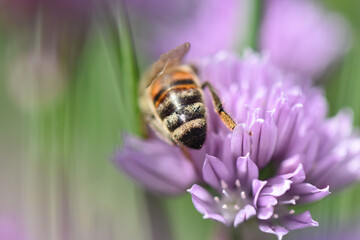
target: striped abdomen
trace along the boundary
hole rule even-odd
[[[164,76],[167,80],[160,79],[159,83],[154,85],[152,93],[153,100],[155,107],[157,113],[164,125],[170,132],[173,140],[188,147],[196,149],[200,149],[205,141],[206,135],[206,110],[201,91],[193,79],[194,79],[191,74],[180,72],[173,73],[175,74]]]

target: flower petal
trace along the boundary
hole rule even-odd
[[[242,186],[248,191],[251,189],[253,180],[258,178],[259,174],[258,168],[254,162],[249,158],[249,154],[248,154],[244,157],[240,157],[238,158],[236,163],[238,179],[239,179]]]
[[[179,148],[169,145],[157,139],[143,140],[133,136],[126,136],[124,140],[125,144],[121,150],[117,152],[113,160],[118,168],[124,171],[146,187],[162,194],[179,194],[185,192],[188,187],[195,182],[197,177],[193,165],[184,157]]]
[[[234,129],[232,134],[231,143],[231,151],[238,156],[244,156],[249,153],[250,153],[250,137],[249,133],[246,129],[246,128],[245,124],[238,124]]]
[[[287,179],[292,181],[294,183],[299,183],[304,181],[305,179],[305,174],[303,169],[303,165],[301,164],[299,164],[296,169],[292,172],[290,173],[277,176],[279,178]],[[269,181],[270,183],[272,182],[270,181]]]
[[[298,184],[293,184],[290,191],[289,190],[289,194],[296,195],[300,197],[296,202],[299,203],[307,203],[316,201],[321,199],[325,197],[330,194],[329,189],[329,187],[323,188],[324,189],[319,189],[316,187],[308,183],[300,183]]]
[[[203,177],[206,183],[207,183],[214,188],[220,191],[221,189],[221,181],[225,181],[225,183],[229,184],[231,177],[224,163],[217,158],[213,156],[206,155],[206,157],[203,168]]]
[[[275,149],[277,136],[277,128],[274,121],[273,116],[273,112],[267,112],[265,120],[260,118],[256,119],[250,128],[251,138],[251,143],[252,143],[250,152],[251,152],[250,158],[256,163],[259,168],[262,168],[268,164]]]
[[[306,212],[296,215],[289,215],[285,216],[282,220],[282,224],[289,230],[303,229],[304,228],[317,226],[319,225],[318,222],[317,222],[313,220],[309,211],[306,211]]]
[[[254,206],[257,206],[258,202],[257,204],[261,191],[267,183],[267,181],[261,181],[257,179],[254,179],[252,183],[252,193],[254,197],[252,198],[254,199],[253,202]]]
[[[205,190],[205,189],[198,185],[194,184],[191,189],[188,190],[192,197],[192,201],[196,209],[202,214],[204,219],[209,219],[207,218],[213,219],[220,222],[224,224],[227,224],[225,219],[221,214],[215,201],[211,194]]]
[[[264,187],[261,192],[261,195],[269,195],[273,196],[278,197],[282,195],[287,191],[290,189],[292,181],[288,180],[278,177],[274,178],[272,178],[270,183],[270,179],[268,182]]]
[[[222,161],[225,165],[228,171],[231,176],[231,181],[235,181],[236,174],[236,170],[235,166],[237,157],[234,156],[231,150],[231,139],[232,133],[231,135],[226,128],[226,132],[222,131],[218,132],[208,130],[207,136],[206,138],[208,139],[205,143],[203,147],[200,151],[196,150],[191,156],[195,156],[195,162],[202,162],[201,169],[203,168],[204,161],[207,155],[215,156]],[[223,122],[220,123],[224,126]],[[217,117],[218,119],[218,114]],[[204,152],[202,153],[199,152]]]
[[[270,206],[266,207],[264,207],[258,208],[257,214],[257,218],[261,220],[266,220],[270,219],[273,214],[274,214],[274,207]]]
[[[271,224],[270,222],[266,221],[260,221],[259,224],[259,229],[264,232],[274,234],[278,237],[278,240],[281,240],[289,231],[285,228],[281,226]]]
[[[237,214],[234,221],[234,227],[236,227],[243,222],[256,215],[256,211],[254,207],[253,206],[248,204],[249,205],[247,205],[237,213]]]
[[[274,116],[276,124],[278,129],[277,134],[277,141],[274,153],[274,157],[277,159],[282,159],[286,154],[288,150],[289,152],[288,145],[291,141],[298,121],[299,116],[303,109],[303,103],[298,103],[291,105],[290,99],[281,99],[275,107],[276,111]]]
[[[299,155],[295,155],[291,157],[286,159],[280,163],[277,173],[280,174],[285,174],[294,172],[297,168],[301,162],[302,161],[302,157]]]
[[[260,207],[275,206],[278,202],[276,198],[272,196],[268,196],[264,195],[266,196],[260,196],[258,200],[257,205]]]

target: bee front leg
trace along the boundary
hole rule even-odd
[[[231,130],[232,130],[235,128],[236,124],[235,122],[230,116],[223,108],[221,101],[213,87],[209,82],[206,82],[202,84],[201,87],[203,89],[206,87],[208,87],[210,91],[215,112],[217,112],[224,124]]]

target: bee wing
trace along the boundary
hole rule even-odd
[[[188,51],[190,47],[190,43],[185,43],[166,53],[161,55],[159,59],[146,71],[142,78],[140,82],[139,89],[139,106],[143,113],[147,118],[149,125],[159,137],[170,143],[174,144],[167,129],[165,129],[161,122],[161,120],[156,116],[154,106],[150,100],[151,99],[148,87],[152,84],[152,82],[160,76],[169,69],[176,66],[180,64],[183,57]]]
[[[174,145],[175,143],[172,139],[172,138],[169,132],[164,126],[159,118],[154,115],[151,115],[146,118],[147,122],[150,127],[159,138],[171,145]]]
[[[166,71],[166,69],[179,65],[185,54],[189,51],[190,47],[190,43],[186,42],[173,49],[166,53],[162,54],[158,60],[152,65],[148,72],[146,77],[148,80],[147,87],[150,86],[154,79],[155,79],[161,75]]]

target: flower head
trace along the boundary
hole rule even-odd
[[[329,189],[337,190],[358,179],[360,171],[359,164],[360,149],[354,147],[359,137],[353,134],[350,114],[345,111],[331,119],[326,119],[327,108],[325,99],[319,89],[315,88],[297,86],[297,79],[281,71],[272,64],[268,58],[251,53],[246,53],[242,60],[233,55],[222,52],[210,58],[206,58],[194,63],[198,67],[200,79],[211,82],[223,103],[223,107],[234,119],[237,125],[233,131],[228,130],[214,111],[210,96],[205,89],[205,97],[208,110],[208,126],[207,138],[202,150],[189,150],[184,155],[178,147],[168,145],[155,139],[139,140],[135,143],[125,143],[125,147],[118,153],[115,162],[127,172],[146,186],[168,194],[180,193],[193,183],[193,186],[189,189],[195,208],[206,217],[235,227],[251,218],[258,219],[260,230],[278,235],[279,239],[291,230],[319,225],[311,217],[309,212],[295,214],[291,207],[298,204],[311,202],[321,199],[329,194]],[[176,191],[168,190],[169,184],[171,189],[175,187]],[[335,126],[341,121],[341,128]],[[145,179],[145,175],[152,176]]]
[[[241,2],[234,0],[226,0],[221,2],[214,0],[189,1],[159,0],[149,2],[145,0],[131,0],[127,1],[131,16],[136,24],[134,24],[134,33],[137,40],[135,43],[137,48],[150,57],[155,58],[169,49],[186,41],[191,42],[193,49],[188,56],[190,58],[196,58],[214,54],[218,51],[224,49],[230,50],[235,45],[237,34],[234,30],[242,27],[237,15]],[[145,22],[148,28],[142,27]],[[208,30],[211,25],[211,31]]]
[[[260,38],[260,46],[262,50],[270,53],[275,63],[287,70],[317,77],[323,73],[326,68],[345,52],[349,41],[349,33],[348,28],[343,19],[333,13],[329,13],[313,1],[270,0],[266,2],[264,18]]]

